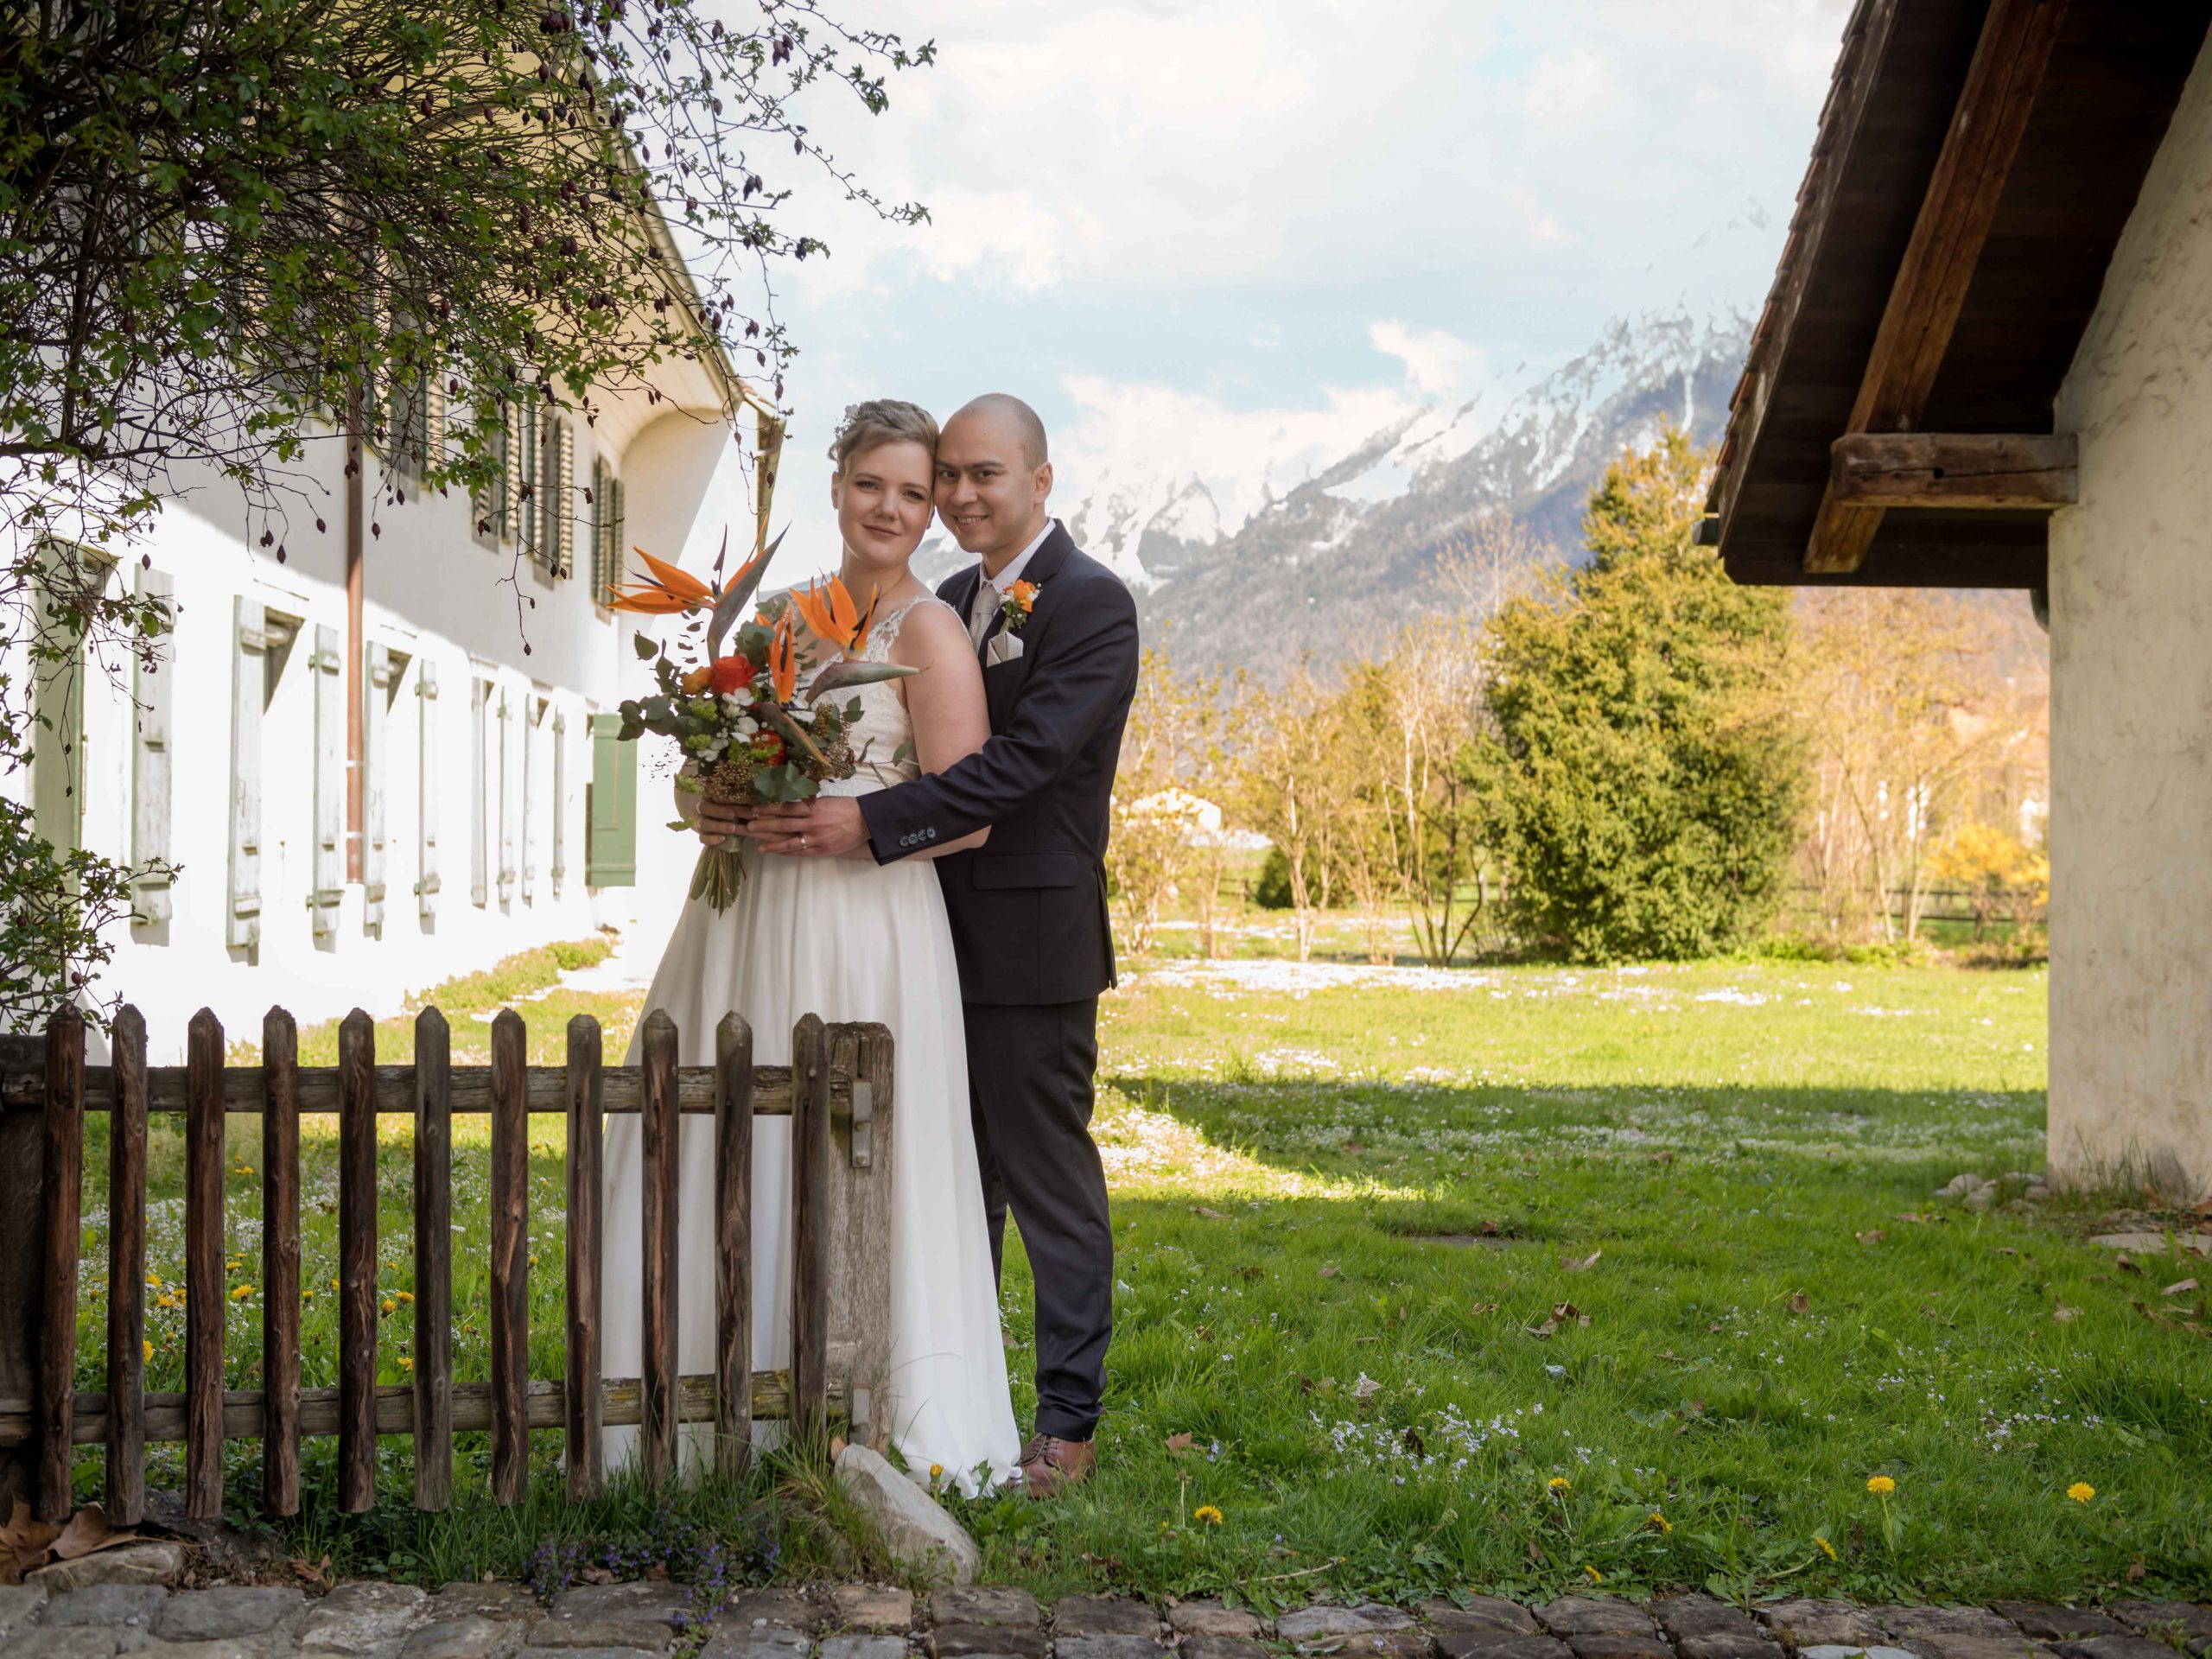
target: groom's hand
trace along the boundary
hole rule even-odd
[[[764,853],[817,856],[855,855],[867,846],[869,835],[857,802],[849,797],[817,797],[807,802],[765,804],[757,808],[741,832],[758,840]]]

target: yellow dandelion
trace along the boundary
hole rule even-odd
[[[1670,1535],[1675,1529],[1662,1513],[1655,1511],[1647,1519],[1645,1528],[1663,1536]]]
[[[158,1309],[165,1311],[173,1310],[176,1305],[176,1300],[173,1295],[165,1294],[157,1299],[156,1305]]]
[[[932,1482],[938,1480],[944,1474],[944,1465],[939,1463],[933,1463],[931,1466],[929,1473]]]
[[[404,1370],[412,1370],[414,1364],[413,1360],[410,1357],[403,1356],[398,1357],[397,1363],[400,1368]]]
[[[1222,1511],[1214,1505],[1207,1504],[1198,1507],[1192,1513],[1192,1520],[1216,1526],[1223,1525],[1224,1517]]]
[[[1869,1478],[1866,1484],[1866,1491],[1876,1495],[1885,1496],[1896,1491],[1896,1483],[1893,1478],[1886,1475],[1877,1475]]]
[[[336,1291],[340,1288],[340,1284],[339,1279],[334,1278],[330,1283],[330,1289]]]
[[[381,1305],[383,1314],[389,1315],[397,1310],[397,1303],[393,1299],[386,1298]]]
[[[2075,1482],[2067,1489],[2066,1496],[2077,1503],[2086,1504],[2096,1496],[2095,1488],[2085,1482]]]
[[[1838,1554],[1829,1540],[1824,1536],[1815,1535],[1814,1541],[1821,1553],[1832,1562],[1839,1560]]]
[[[242,1300],[252,1295],[255,1288],[250,1282],[238,1285],[231,1293],[232,1300]]]
[[[149,1339],[143,1341],[143,1360],[149,1363],[153,1353],[153,1343]]]
[[[146,1281],[148,1287],[157,1290],[162,1287],[163,1281],[161,1275],[157,1273],[150,1274]]]
[[[1571,1484],[1568,1479],[1560,1477],[1552,1477],[1548,1483],[1548,1490],[1553,1492],[1564,1492],[1571,1490]]]
[[[1605,1582],[1604,1575],[1593,1566],[1585,1564],[1585,1570],[1590,1576],[1594,1583],[1600,1584]]]
[[[415,1300],[410,1292],[400,1291],[396,1294],[396,1300],[399,1302],[404,1304],[411,1304]]]

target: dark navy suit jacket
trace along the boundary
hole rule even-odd
[[[1108,568],[1080,551],[1058,523],[1021,573],[1039,591],[1020,632],[1021,655],[992,664],[987,647],[1006,625],[1001,613],[985,636],[984,684],[992,735],[982,748],[941,772],[859,798],[875,858],[885,863],[989,826],[986,844],[937,860],[966,1002],[1000,1006],[1056,1004],[1092,998],[1115,982],[1104,864],[1115,770],[1140,665],[1136,607],[1127,586]],[[965,620],[981,578],[979,565],[955,574],[937,593]]]

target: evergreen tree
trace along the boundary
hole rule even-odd
[[[1584,526],[1591,562],[1560,575],[1542,592],[1509,602],[1487,631],[1487,695],[1502,748],[1516,916],[1526,938],[1554,944],[1577,961],[1692,957],[1738,944],[1770,918],[1779,901],[1803,786],[1804,760],[1778,690],[1788,652],[1790,614],[1784,592],[1735,586],[1713,556],[1693,543],[1709,458],[1671,427],[1649,452],[1617,460],[1592,493]]]

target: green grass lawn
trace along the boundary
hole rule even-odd
[[[2046,983],[2044,974],[1768,962],[1611,970],[1365,969],[1348,925],[1332,922],[1327,963],[1285,963],[1252,931],[1225,963],[1172,955],[1137,968],[1104,1003],[1099,1133],[1115,1191],[1116,1319],[1098,1478],[1050,1505],[1009,1498],[958,1506],[987,1548],[988,1574],[1050,1592],[1104,1586],[1287,1603],[1320,1589],[1342,1595],[1705,1585],[1728,1594],[1839,1593],[1873,1599],[2212,1593],[2212,1349],[2159,1293],[2202,1269],[2154,1257],[2133,1275],[2084,1241],[2104,1202],[2086,1198],[1975,1212],[1931,1196],[1961,1170],[1996,1176],[2041,1167]],[[505,1516],[478,1499],[441,1518],[407,1510],[408,1442],[385,1443],[388,1503],[366,1520],[331,1512],[330,1442],[311,1443],[298,1548],[346,1567],[438,1577],[521,1570],[537,1541],[667,1531],[637,1491],[578,1510],[557,1502],[554,1435],[542,1435],[531,1508]],[[690,1520],[722,1516],[755,1576],[831,1565],[840,1548],[791,1497],[809,1471],[786,1465],[741,1494],[701,1494],[677,1507]],[[334,1148],[321,1124],[307,1132],[308,1382],[334,1380]],[[533,1370],[559,1371],[561,1123],[532,1121]],[[482,1122],[456,1126],[458,1374],[487,1376],[482,1305],[486,1194]],[[618,1058],[636,1010],[625,998],[558,990],[550,960],[477,986],[519,1001],[536,1060],[556,1061],[570,1013],[599,1013]],[[404,1121],[385,1126],[385,1381],[406,1376],[409,1153]],[[181,1272],[181,1137],[156,1130],[151,1266],[168,1282]],[[1005,1296],[1019,1415],[1028,1412],[1031,1284],[1014,1249]],[[255,1273],[257,1177],[231,1179],[238,1283]],[[154,1313],[152,1387],[181,1387],[181,1311]],[[259,1318],[253,1291],[232,1303],[232,1377],[251,1386]],[[485,1043],[466,995],[446,995],[458,1061]],[[233,1122],[234,1171],[258,1162],[251,1118]],[[233,1448],[233,1493],[257,1491],[255,1448]],[[99,1314],[87,1307],[84,1386],[99,1386]],[[481,1489],[481,1438],[463,1436],[464,1487]],[[88,1291],[105,1259],[97,1216],[86,1236]],[[379,1058],[405,1058],[404,1022],[379,1028]]]

